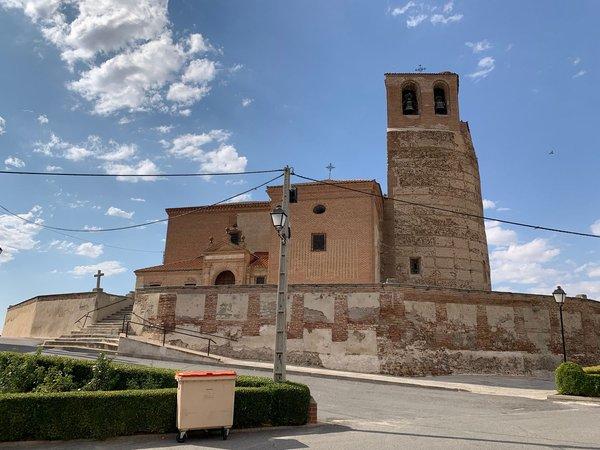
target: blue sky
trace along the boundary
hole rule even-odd
[[[598,106],[600,102],[599,78],[600,3],[593,1],[553,2],[490,1],[302,2],[123,1],[0,0],[0,167],[13,170],[127,172],[139,173],[268,169],[290,164],[300,173],[317,178],[327,176],[326,164],[334,162],[334,178],[376,178],[385,189],[386,170],[384,72],[410,72],[421,63],[429,71],[455,70],[460,76],[461,117],[469,122],[479,160],[487,215],[600,234]],[[86,290],[94,286],[91,274],[100,266],[107,274],[103,284],[110,292],[125,293],[134,287],[133,269],[160,263],[166,227],[161,224],[124,232],[78,234],[79,240],[45,231],[0,212],[0,324],[7,306],[37,294]],[[164,207],[211,203],[266,181],[269,175],[202,179],[149,180],[77,179],[0,175],[0,204],[33,221],[75,228],[120,226],[164,217]],[[548,293],[560,282],[570,294],[586,293],[600,299],[600,241],[487,223],[495,289]],[[243,198],[265,199],[263,189]],[[115,249],[109,246],[125,247],[146,252]]]

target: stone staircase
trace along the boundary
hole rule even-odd
[[[45,341],[42,345],[45,348],[53,348],[69,350],[80,350],[102,352],[109,354],[116,354],[118,349],[119,333],[121,332],[124,315],[126,320],[130,320],[133,307],[131,304],[95,323],[86,326],[78,330],[73,331],[69,334]]]

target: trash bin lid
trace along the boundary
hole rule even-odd
[[[200,377],[213,377],[236,376],[236,371],[188,371],[186,372],[176,372],[176,378]]]

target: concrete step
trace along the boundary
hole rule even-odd
[[[43,348],[51,348],[78,351],[91,352],[89,351],[101,353],[100,352],[107,354],[114,355],[118,354],[117,353],[117,348],[113,349],[98,348],[86,346],[70,345],[66,345],[58,344],[56,345],[44,345]]]
[[[57,338],[56,338],[45,341],[44,343],[48,342],[53,343],[71,342],[88,343],[104,343],[111,344],[118,343],[119,339],[118,337],[111,338],[111,337],[98,336],[82,337],[62,336]]]
[[[81,331],[74,331],[70,333],[70,337],[103,337],[114,338],[118,337],[119,333],[120,332],[92,332],[83,330]]]
[[[52,340],[44,342],[42,345],[45,348],[60,348],[71,347],[91,349],[112,351],[116,352],[118,349],[118,342],[83,342],[75,340]]]

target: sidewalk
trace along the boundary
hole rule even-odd
[[[287,365],[287,374],[324,378],[339,379],[351,381],[445,390],[468,392],[479,394],[518,397],[540,400],[546,400],[548,396],[556,393],[552,374],[542,377],[529,377],[486,375],[451,375],[435,377],[401,377],[386,375],[350,372],[311,367],[293,366]],[[147,365],[186,370],[205,370],[217,367],[269,372],[273,371],[273,364],[265,362],[242,360],[223,357],[219,357],[220,363],[199,363],[160,361],[134,357],[116,356],[115,361],[133,364]],[[89,358],[95,358],[94,354],[55,350],[43,352],[50,354],[58,354],[66,356]]]

